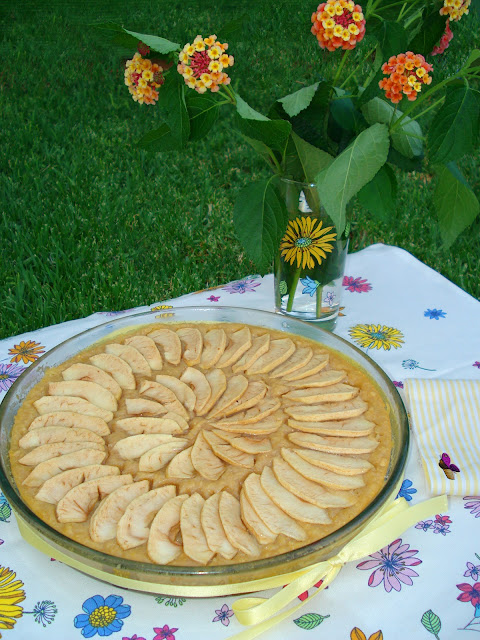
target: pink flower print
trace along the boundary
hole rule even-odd
[[[401,381],[393,381],[394,386],[398,388],[404,388],[404,383]]]
[[[343,280],[342,285],[347,290],[351,292],[358,292],[358,293],[371,291],[372,287],[370,283],[368,283],[366,279],[361,279],[360,277],[354,278],[351,276],[344,276]]]
[[[12,386],[15,381],[26,368],[12,363],[4,365],[5,364],[0,364],[0,391],[6,391]]]
[[[232,611],[226,603],[219,610],[215,610],[216,615],[212,621],[213,622],[221,621],[224,626],[228,626],[230,622],[230,618],[234,615],[233,609]]]
[[[156,634],[153,640],[175,640],[174,634],[179,628],[171,628],[167,625],[165,625],[161,628],[155,628],[153,629]]]
[[[206,299],[212,302],[218,302],[220,298],[220,296],[216,296],[212,295]]]
[[[472,366],[476,367],[480,369],[480,361],[475,361]]]
[[[414,557],[418,550],[409,550],[410,544],[402,544],[402,539],[397,539],[389,545],[376,553],[370,555],[371,559],[363,562],[356,566],[358,569],[365,570],[375,569],[368,579],[368,586],[375,587],[383,582],[385,590],[388,594],[392,589],[400,592],[402,584],[409,585],[413,584],[412,577],[418,577],[419,573],[410,568],[423,562],[418,558]]]
[[[462,500],[467,501],[463,508],[470,510],[471,514],[476,518],[480,518],[480,496],[465,496]]]
[[[464,583],[456,585],[462,592],[456,599],[462,602],[471,602],[473,606],[477,606],[480,602],[480,583],[475,583],[473,586],[467,583]]]
[[[223,287],[222,289],[232,294],[236,293],[243,294],[247,292],[254,292],[256,287],[260,286],[260,282],[255,282],[255,278],[245,278],[245,279],[232,282]]]
[[[122,640],[144,640],[146,639],[142,637],[138,637],[137,634],[134,634],[131,638],[125,637],[122,638]]]

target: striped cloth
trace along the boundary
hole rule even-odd
[[[419,447],[428,487],[433,495],[480,495],[480,382],[473,380],[408,379],[404,382],[409,405],[412,425]],[[446,472],[439,464],[442,457]],[[447,468],[453,465],[453,471]]]

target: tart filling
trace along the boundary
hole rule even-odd
[[[95,345],[45,375],[31,392],[18,412],[12,434],[10,456],[15,479],[26,504],[49,525],[78,542],[113,555],[160,564],[227,564],[273,556],[318,540],[342,526],[365,508],[383,485],[390,454],[390,425],[387,407],[374,383],[354,363],[312,341],[262,328],[228,324],[191,323],[147,326]]]

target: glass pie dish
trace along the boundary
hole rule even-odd
[[[176,595],[199,596],[246,592],[262,589],[262,583],[277,576],[279,586],[314,564],[332,557],[386,506],[397,494],[408,452],[409,431],[406,413],[398,391],[380,367],[356,347],[335,335],[301,321],[272,313],[239,308],[218,307],[214,308],[184,307],[170,310],[166,313],[150,312],[119,318],[86,331],[62,343],[44,355],[26,370],[8,392],[0,408],[0,485],[16,516],[22,535],[34,546],[85,573],[120,586],[146,591]],[[381,396],[389,414],[392,438],[390,455],[381,489],[362,511],[341,527],[321,539],[278,555],[244,562],[203,566],[158,565],[114,556],[86,546],[67,537],[44,522],[23,501],[12,471],[9,454],[11,433],[16,414],[29,392],[43,377],[47,370],[58,366],[94,344],[113,339],[127,331],[153,324],[159,327],[185,323],[224,323],[243,324],[292,335],[311,340],[335,352],[368,375]]]

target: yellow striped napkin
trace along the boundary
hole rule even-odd
[[[434,495],[480,495],[480,382],[471,380],[408,379],[405,382],[405,389],[409,403],[413,429],[416,435],[429,488]]]

